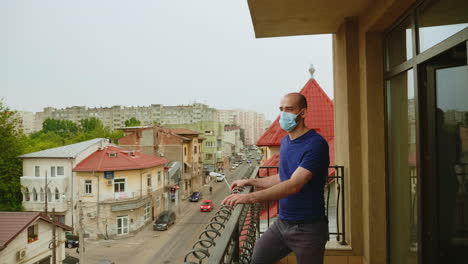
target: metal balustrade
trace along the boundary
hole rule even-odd
[[[232,263],[249,263],[252,255],[256,239],[260,237],[262,233],[260,229],[260,216],[262,212],[266,212],[266,216],[267,228],[272,222],[270,212],[272,201],[260,204],[239,204],[234,208],[230,206],[224,206],[220,207],[198,238],[199,240],[193,245],[192,249],[185,255],[184,264],[196,264],[207,263],[211,264]],[[327,179],[325,189],[326,213],[329,217],[334,210],[334,222],[337,226],[329,232],[340,244],[346,245],[345,221],[344,178],[344,166],[330,166],[329,168],[334,171]],[[275,175],[279,167],[273,167],[265,166],[263,167],[251,167],[244,176],[243,178],[254,178],[259,177],[260,168],[266,171],[265,175],[270,175],[271,170],[275,170]],[[247,193],[252,192],[254,188],[250,186],[240,188],[235,188],[231,193]],[[335,199],[334,209],[330,209],[330,204],[332,193]]]

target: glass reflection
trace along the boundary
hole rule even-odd
[[[438,1],[429,1],[418,9],[418,16],[419,46],[421,52],[435,45],[462,30],[468,26],[468,1],[452,0],[440,0]]]
[[[416,125],[415,94],[413,74],[413,70],[409,70],[394,77],[387,82],[387,99],[388,155],[389,190],[390,244],[390,263],[407,264],[414,264],[418,263],[418,256],[417,252],[418,248],[418,201],[419,197],[418,188],[418,178],[416,166],[417,157],[416,154]]]

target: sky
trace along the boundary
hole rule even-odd
[[[68,1],[58,0],[1,0],[0,5],[0,97],[5,105],[16,110],[37,112],[48,106],[62,108],[77,105],[92,107],[106,107],[114,105],[135,106],[144,106],[152,104],[177,105],[199,102],[220,109],[239,109],[253,110],[265,114],[267,119],[273,120],[279,113],[278,104],[284,94],[301,90],[310,77],[308,70],[311,63],[316,67],[315,77],[329,97],[333,98],[332,49],[331,35],[317,35],[256,39],[246,1],[192,0],[149,0],[145,1],[99,0]]]

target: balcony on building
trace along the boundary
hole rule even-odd
[[[47,177],[47,183],[45,177],[27,176],[22,176],[20,179],[22,187],[23,199],[23,206],[26,211],[43,211],[45,207],[45,201],[47,200],[49,210],[50,209],[55,208],[55,212],[65,212],[68,208],[68,198],[65,192],[68,186],[68,179],[64,176]]]

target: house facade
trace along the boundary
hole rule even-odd
[[[254,30],[257,38],[318,34],[333,34],[335,135],[336,163],[345,166],[346,248],[328,249],[326,253],[328,263],[392,263],[405,264],[466,263],[468,259],[467,203],[466,180],[468,171],[466,135],[468,104],[467,76],[468,2],[459,0],[319,1],[264,1],[248,0]],[[287,257],[288,263],[294,263],[294,257]]]
[[[203,184],[202,169],[203,147],[203,138],[199,137],[199,132],[188,129],[174,129],[159,127],[161,126],[153,126],[131,127],[123,129],[125,135],[119,141],[120,146],[130,150],[138,150],[150,155],[157,157],[163,157],[171,161],[180,163],[174,167],[180,168],[180,173],[174,173],[170,171],[170,181],[181,188],[177,190],[177,197],[186,198],[194,189],[198,189]],[[170,187],[167,191],[171,191]]]
[[[57,262],[61,263],[62,260],[65,259],[65,232],[74,230],[72,228],[56,221],[52,221],[47,215],[39,212],[0,212],[0,264],[50,264],[53,258],[51,248],[49,248],[51,241],[53,241],[53,228],[55,228],[55,234],[56,248],[55,253]]]
[[[96,151],[74,167],[73,171],[77,174],[77,189],[79,201],[78,208],[81,222],[80,226],[86,234],[93,238],[111,238],[128,235],[136,232],[149,223],[163,211],[171,208],[166,208],[166,200],[170,198],[164,191],[165,184],[168,180],[165,167],[169,160],[140,153],[113,146],[109,146]]]
[[[77,216],[75,207],[77,203],[77,189],[76,174],[72,169],[80,162],[89,155],[98,149],[109,145],[107,139],[98,139],[91,140],[69,145],[26,154],[19,156],[23,161],[23,175],[20,179],[22,187],[23,199],[22,205],[26,211],[42,212],[46,211],[51,212],[54,207],[57,220],[67,225],[74,227],[76,222]]]

